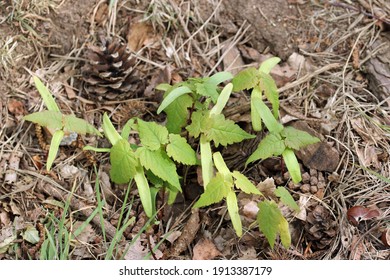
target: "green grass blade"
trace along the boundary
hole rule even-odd
[[[148,181],[147,180],[143,169],[142,166],[140,166],[136,167],[137,171],[134,177],[140,197],[142,204],[143,207],[146,214],[149,218],[153,216],[153,212],[152,199]]]

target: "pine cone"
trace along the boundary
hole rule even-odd
[[[337,222],[333,218],[329,210],[322,206],[317,204],[314,208],[310,207],[309,209],[305,226],[306,235],[307,239],[313,243],[313,248],[320,250],[329,247],[337,232]]]
[[[135,97],[139,91],[139,79],[134,76],[134,72],[135,58],[131,56],[131,52],[126,49],[126,45],[121,43],[117,40],[103,40],[102,46],[89,46],[86,54],[86,58],[89,62],[81,68],[84,82],[84,88],[87,94],[87,98],[100,101],[105,100],[122,100]]]

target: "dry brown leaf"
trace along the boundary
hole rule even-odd
[[[224,47],[223,46],[222,51],[224,55],[223,59],[224,71],[227,71],[235,75],[240,71],[241,71],[243,67],[245,64],[237,47],[228,48],[231,47],[228,45]]]
[[[5,176],[4,182],[9,183],[15,183],[17,180],[17,174],[15,170],[18,170],[19,168],[20,160],[23,155],[23,153],[19,151],[16,151],[12,153],[9,160],[9,164],[8,169]]]
[[[358,225],[360,221],[369,220],[380,216],[379,210],[375,209],[367,208],[363,206],[354,206],[349,209],[348,208],[347,215],[348,221],[355,226],[357,226]]]
[[[273,196],[276,188],[275,183],[273,178],[268,178],[261,182],[256,186],[257,188],[263,195],[268,196]]]
[[[24,102],[14,99],[10,99],[7,106],[8,107],[8,111],[12,114],[17,117],[20,116],[24,116],[26,113],[25,105]]]
[[[259,209],[257,203],[258,202],[253,201],[249,201],[243,206],[242,210],[242,214],[247,218],[253,220],[255,220]]]
[[[390,248],[390,228],[388,228],[382,233],[381,238],[381,240],[386,247],[389,248]]]
[[[202,238],[194,247],[193,250],[193,260],[211,260],[220,255],[221,255],[220,251],[216,248],[215,244],[209,239]]]
[[[146,43],[146,42],[151,40],[155,36],[153,31],[153,27],[145,22],[139,22],[132,24],[129,30],[127,37],[128,43],[128,47],[131,51],[136,52],[142,48]]]
[[[237,259],[239,260],[256,260],[257,258],[257,253],[254,247],[251,246],[241,251],[242,255]]]

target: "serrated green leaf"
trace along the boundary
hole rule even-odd
[[[157,114],[159,114],[168,106],[175,100],[179,97],[185,94],[193,92],[191,90],[191,89],[185,86],[181,86],[172,90],[164,99],[160,105],[157,111]]]
[[[113,146],[114,145],[118,142],[116,141],[118,141],[122,139],[122,138],[119,134],[114,127],[107,114],[108,113],[104,113],[103,118],[103,122],[102,127],[105,135]]]
[[[294,128],[295,127],[288,126],[283,129],[281,133],[282,136],[285,137],[284,141],[286,146],[292,149],[297,150],[298,150],[308,145],[316,143],[320,141],[321,140],[316,137],[315,137],[304,131],[299,130]]]
[[[265,73],[261,73],[260,82],[260,88],[263,90],[266,97],[271,104],[273,110],[273,114],[276,119],[278,119],[279,111],[279,95],[277,87],[274,80],[273,79],[270,75]]]
[[[223,72],[219,72],[209,77],[208,83],[210,83],[216,85],[217,85],[223,82],[233,78],[233,76],[230,72],[224,71]]]
[[[58,112],[60,112],[60,110],[54,99],[52,95],[48,89],[37,76],[34,76],[33,78],[35,85],[43,100],[45,104],[49,111]]]
[[[39,235],[39,231],[34,227],[30,225],[29,225],[23,233],[22,235],[23,239],[24,240],[32,244],[36,244],[38,243],[40,239]]]
[[[206,82],[202,83],[197,83],[196,86],[196,93],[202,96],[209,97],[211,98],[214,103],[217,101],[219,95],[217,89],[217,85],[216,85]]]
[[[264,233],[272,249],[273,249],[278,232],[279,233],[282,243],[285,248],[289,247],[291,243],[291,239],[287,220],[283,216],[280,210],[275,202],[266,200],[262,201],[258,204],[259,208],[257,217],[257,221],[259,225],[260,230]]]
[[[176,134],[169,134],[169,143],[166,147],[166,151],[169,157],[173,158],[176,162],[179,162],[188,165],[195,165],[197,161],[196,154],[196,153],[192,148],[187,142],[186,139]]]
[[[255,86],[259,84],[260,78],[260,77],[259,73],[257,69],[253,67],[251,67],[241,71],[234,77],[232,81],[233,85],[233,91],[241,91],[241,90],[254,88]]]
[[[76,117],[72,115],[65,115],[64,117],[63,115],[64,129],[65,131],[69,131],[84,135],[87,134],[92,134],[102,136],[100,132],[94,127],[88,123],[84,120]]]
[[[152,196],[147,179],[146,179],[144,171],[142,167],[143,166],[136,166],[136,171],[134,175],[134,179],[139,193],[142,205],[144,209],[145,213],[149,218],[153,216],[153,209]]]
[[[260,86],[255,86],[252,91],[251,96],[250,102],[251,108],[251,119],[252,127],[254,131],[261,131],[262,129],[262,120],[260,112],[255,105],[256,100],[261,100],[262,98],[262,93],[259,87]]]
[[[47,168],[46,166],[47,171],[49,171],[57,155],[62,138],[63,140],[64,135],[64,131],[62,130],[58,130],[53,133],[51,141],[49,151],[47,159]]]
[[[124,184],[130,182],[130,180],[134,178],[136,171],[136,166],[138,165],[138,161],[135,156],[135,155],[128,142],[124,139],[120,139],[111,149],[110,154],[110,162],[111,164],[110,177],[113,182],[119,184]]]
[[[140,140],[143,145],[147,147],[151,150],[156,150],[160,148],[162,144],[163,145],[168,143],[168,132],[167,128],[154,122],[146,122],[140,119],[138,119],[138,129]]]
[[[187,126],[186,127],[187,132],[188,130],[190,136],[195,138],[199,137],[199,135],[210,127],[212,121],[209,117],[209,112],[196,111],[192,113],[191,120],[191,124]]]
[[[271,111],[266,105],[260,97],[259,99],[256,95],[250,100],[253,101],[253,105],[256,109],[260,115],[264,123],[269,131],[272,132],[280,133],[283,129],[283,125],[280,124],[272,113]]]
[[[61,112],[49,111],[45,110],[45,111],[33,113],[25,116],[24,115],[23,119],[40,125],[41,126],[49,128],[53,130],[63,129],[63,115]]]
[[[176,99],[168,106],[164,109],[165,114],[166,112],[167,118],[167,123],[166,127],[170,133],[175,133],[177,134],[181,132],[182,127],[184,127],[187,122],[188,114],[189,116],[188,110],[192,105],[193,101],[191,97],[188,95],[182,95]]]
[[[271,57],[262,62],[259,68],[259,72],[263,72],[264,73],[269,74],[273,67],[274,68],[281,60],[281,59],[277,57]]]
[[[157,176],[166,181],[174,187],[181,192],[181,187],[179,181],[179,177],[176,171],[176,166],[174,162],[170,159],[164,151],[160,149],[156,150],[150,150],[145,147],[141,147],[136,150],[136,154],[140,161],[142,166],[151,171]]]
[[[297,212],[301,211],[299,207],[291,195],[287,190],[286,188],[282,187],[277,187],[277,188],[274,192],[277,197],[279,197],[283,204],[287,205],[289,207]]]
[[[221,114],[223,109],[228,101],[230,97],[232,90],[233,86],[232,83],[228,83],[221,92],[216,103],[210,112],[210,115],[215,114],[213,115]]]
[[[209,117],[211,121],[211,128],[204,132],[206,137],[208,141],[214,141],[216,148],[220,145],[227,146],[227,145],[243,141],[245,139],[251,139],[257,137],[248,133],[242,129],[236,124],[231,120],[226,119],[222,113],[217,115],[210,115]]]
[[[244,175],[237,171],[233,171],[233,173],[232,174],[235,180],[235,186],[241,190],[245,193],[250,194],[256,194],[261,195],[261,193],[251,181]]]
[[[256,161],[260,159],[265,159],[273,156],[277,156],[281,155],[286,148],[284,144],[284,142],[279,134],[275,133],[270,133],[262,139],[257,148],[248,159],[247,158],[246,165],[247,165],[252,162]]]
[[[293,150],[289,148],[286,148],[282,154],[285,164],[294,183],[296,184],[300,182],[302,180],[301,175],[299,164],[297,159]]]
[[[238,206],[237,199],[236,195],[233,190],[230,190],[227,195],[226,198],[227,206],[230,218],[236,233],[238,237],[242,237],[242,225],[240,216],[238,210]]]
[[[210,205],[219,202],[224,198],[226,197],[231,188],[225,181],[223,175],[219,173],[217,173],[215,177],[212,178],[205,189],[205,191],[200,197],[198,201],[194,204],[193,208],[198,208]]]

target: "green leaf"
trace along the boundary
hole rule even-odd
[[[32,244],[36,244],[38,243],[40,239],[38,230],[33,226],[29,225],[28,225],[26,229],[23,233],[22,235],[23,239],[24,240]]]
[[[270,75],[265,73],[261,73],[260,84],[260,88],[263,90],[266,97],[271,103],[272,104],[273,114],[276,119],[278,119],[279,109],[279,95],[277,87],[274,80],[273,79]]]
[[[142,166],[136,166],[136,171],[134,175],[134,179],[139,193],[142,205],[144,209],[146,215],[150,218],[153,216],[153,210],[152,197],[148,182],[145,176],[144,170],[143,170]]]
[[[257,194],[261,195],[261,193],[252,183],[246,176],[237,171],[233,171],[233,173],[232,174],[235,180],[235,186],[241,190],[245,193],[250,194]]]
[[[202,175],[204,190],[207,187],[210,181],[213,176],[214,171],[213,166],[212,154],[210,142],[206,140],[206,136],[202,134],[200,138],[200,145],[201,165]]]
[[[174,162],[170,159],[164,151],[160,149],[156,150],[150,150],[145,147],[141,147],[136,150],[136,154],[140,161],[142,166],[154,173],[157,176],[166,181],[174,187],[179,191],[181,191],[181,187],[179,181],[179,177],[176,171],[176,166]]]
[[[274,156],[278,156],[282,154],[286,147],[285,148],[284,142],[279,134],[275,133],[270,133],[262,139],[257,148],[248,159],[247,158],[246,165],[247,165],[252,162],[256,161],[260,159],[265,159]]]
[[[266,200],[262,201],[258,204],[259,210],[257,217],[257,221],[259,225],[260,230],[264,233],[272,249],[273,249],[277,235],[279,232],[282,243],[285,248],[289,247],[291,243],[291,239],[287,220],[283,216],[280,210],[275,202]]]
[[[236,233],[238,237],[242,237],[242,225],[240,216],[238,210],[238,206],[237,199],[236,195],[233,190],[230,190],[227,195],[226,198],[227,206],[230,218]]]
[[[269,131],[272,132],[280,133],[283,129],[283,125],[280,124],[272,113],[271,111],[266,105],[261,98],[256,97],[258,96],[253,96],[253,98],[251,98],[251,102],[253,99],[253,105],[256,109],[260,115],[264,123]]]
[[[162,83],[158,85],[155,88],[156,90],[167,91],[171,89],[173,87],[170,84],[166,83]]]
[[[24,115],[23,119],[40,125],[41,126],[54,130],[62,129],[63,127],[63,115],[61,112],[49,111],[45,110],[45,111],[33,113],[25,116]]]
[[[308,133],[307,132],[296,129],[294,127],[288,126],[283,129],[281,133],[282,136],[285,137],[284,141],[286,146],[292,149],[297,150],[298,150],[308,145],[316,143],[320,141],[321,140],[316,137],[314,137]]]
[[[192,105],[193,101],[191,97],[188,95],[182,95],[176,99],[168,106],[164,109],[165,114],[166,112],[167,118],[167,123],[166,127],[170,133],[175,133],[177,134],[181,132],[182,127],[184,127],[187,122],[188,114],[189,116],[188,110]]]
[[[176,134],[169,134],[169,143],[166,147],[166,151],[169,157],[173,158],[176,162],[179,162],[188,165],[195,165],[197,161],[196,154],[196,153],[192,148],[187,142],[186,139]]]
[[[47,159],[47,171],[49,171],[57,155],[62,138],[63,140],[64,135],[64,131],[62,130],[58,130],[54,132],[54,133],[51,140],[49,151]]]
[[[113,146],[114,145],[118,142],[116,141],[118,141],[122,139],[122,138],[119,134],[114,127],[107,114],[108,113],[104,113],[103,118],[103,122],[102,127],[105,135]]]
[[[60,110],[54,99],[52,95],[48,89],[41,81],[37,76],[35,76],[33,77],[35,85],[41,96],[45,104],[49,111],[58,112],[60,112]]]
[[[168,106],[175,100],[179,97],[185,94],[193,92],[191,90],[191,89],[185,86],[181,86],[172,90],[164,99],[160,105],[157,111],[157,114],[159,114]]]
[[[219,95],[217,89],[218,89],[216,85],[206,82],[202,83],[197,83],[196,86],[196,90],[197,94],[202,95],[200,96],[210,97],[214,103],[217,101]]]
[[[63,115],[64,129],[67,131],[75,132],[79,134],[85,135],[86,134],[92,134],[102,136],[100,132],[94,127],[88,123],[84,120],[76,117],[72,115],[65,115],[64,117]]]
[[[122,130],[121,134],[120,134],[123,139],[127,140],[130,134],[131,130],[132,129],[135,122],[135,118],[130,118],[132,119],[129,119],[123,127]]]
[[[294,183],[296,184],[300,182],[302,180],[301,175],[299,164],[297,159],[293,150],[289,148],[286,148],[284,152],[282,154],[285,164]]]
[[[234,77],[232,81],[233,85],[233,91],[241,91],[241,90],[254,88],[255,86],[259,84],[260,78],[260,77],[259,73],[257,69],[253,67],[251,67],[241,71]]]
[[[232,179],[232,175],[225,162],[220,152],[217,152],[213,154],[213,157],[214,163],[219,173],[220,173],[224,176],[225,180],[229,182],[229,183],[233,183]]]
[[[140,140],[143,145],[147,147],[151,150],[157,150],[163,145],[168,143],[168,132],[167,128],[154,122],[146,122],[140,119],[138,119],[138,129]]]
[[[226,183],[222,174],[218,173],[217,174],[217,175],[211,179],[209,183],[205,189],[205,191],[200,197],[198,201],[194,204],[193,208],[198,208],[210,205],[219,202],[224,198],[226,197],[232,186]]]
[[[281,59],[277,57],[271,57],[262,62],[259,68],[259,72],[263,72],[264,73],[269,74],[273,67],[274,68],[281,60]]]
[[[301,211],[299,207],[291,195],[286,188],[282,187],[277,187],[277,188],[274,192],[277,197],[279,197],[283,204],[287,205],[289,207],[297,212]]]
[[[187,126],[186,127],[187,132],[188,130],[190,136],[195,138],[199,137],[200,133],[207,129],[207,125],[211,123],[208,112],[196,111],[192,113],[191,120],[191,124]]]
[[[210,113],[210,115],[215,114],[213,115],[221,114],[223,109],[225,106],[231,94],[233,86],[232,83],[228,83],[221,92],[215,105],[211,110]]]
[[[138,165],[138,161],[135,156],[135,155],[128,142],[124,139],[120,139],[111,149],[110,154],[110,159],[111,167],[110,174],[111,180],[115,183],[120,184],[124,184],[130,182],[130,180],[134,178],[136,171],[136,166]]]
[[[208,141],[214,141],[216,148],[220,145],[227,146],[227,145],[243,141],[245,139],[251,139],[257,137],[248,133],[242,129],[236,124],[231,120],[226,119],[222,113],[217,115],[210,115],[211,125],[210,129],[204,132]]]
[[[261,113],[257,108],[255,105],[256,100],[261,100],[262,96],[262,93],[259,87],[260,86],[255,86],[252,91],[251,96],[250,102],[251,108],[251,117],[252,127],[254,131],[261,131],[262,129],[262,124]]]
[[[224,72],[219,72],[213,75],[209,78],[208,83],[212,84],[217,85],[223,82],[233,78],[233,76],[230,72],[222,71]]]

